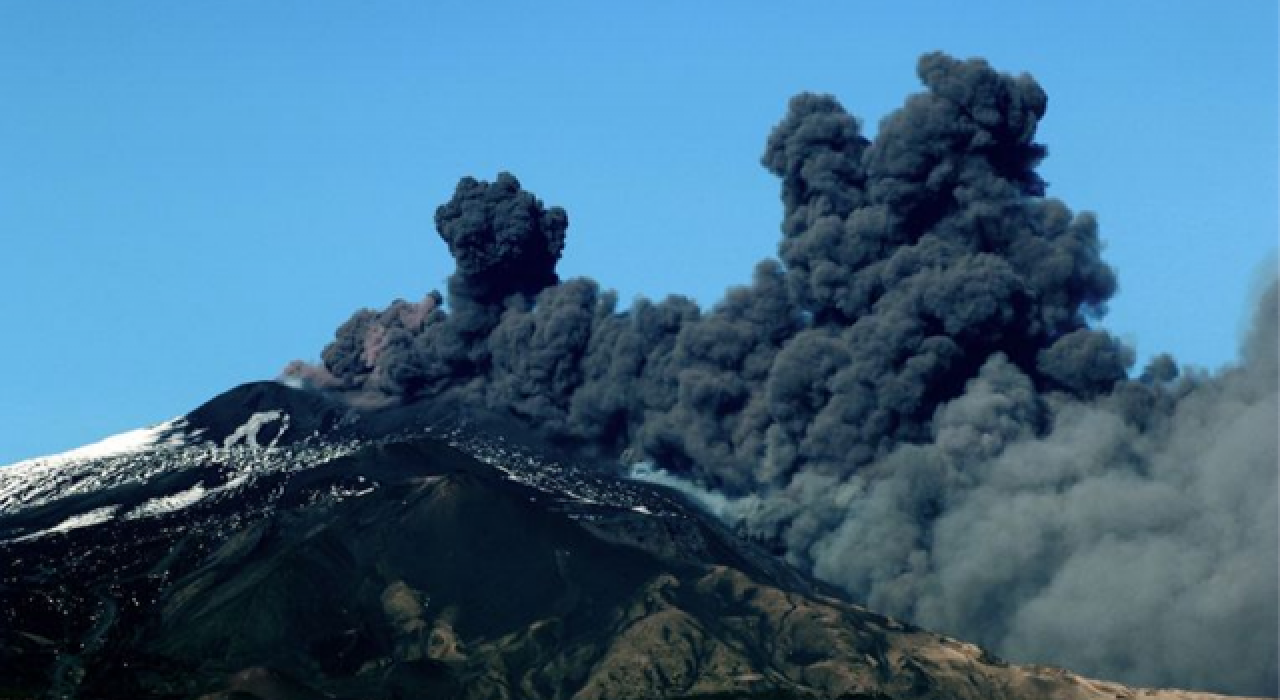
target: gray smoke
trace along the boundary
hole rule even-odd
[[[993,356],[959,396],[938,408],[930,442],[905,444],[848,478],[803,472],[782,489],[718,505],[721,516],[763,535],[782,538],[793,561],[861,596],[871,607],[970,638],[1018,660],[1047,662],[1141,683],[1274,695],[1277,675],[1277,446],[1276,288],[1272,286],[1262,304],[1241,365],[1211,377],[1125,381],[1094,402],[1081,402],[1060,394],[1038,395],[1030,378],[1001,355]],[[1048,429],[1035,429],[1047,417]]]
[[[1135,380],[1127,379],[1134,353],[1112,336],[1091,326],[1116,290],[1115,274],[1101,259],[1096,220],[1049,197],[1035,168],[1047,152],[1034,138],[1048,98],[1032,77],[1000,74],[983,61],[928,54],[917,67],[925,89],[884,120],[873,140],[832,96],[798,95],[768,141],[762,163],[781,179],[784,215],[779,253],[707,311],[681,296],[619,309],[615,295],[588,278],[560,281],[555,271],[569,223],[563,209],[546,207],[505,172],[492,184],[465,178],[436,216],[436,227],[458,264],[441,297],[353,315],[323,354],[323,367],[292,364],[287,374],[366,406],[422,400],[513,417],[567,450],[648,463],[647,472],[698,493],[738,527],[883,611],[980,642],[1008,655],[1137,682],[1273,694],[1277,691],[1276,360],[1274,293],[1239,367],[1215,376],[1182,376],[1173,358],[1159,357]]]

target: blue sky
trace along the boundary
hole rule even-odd
[[[0,7],[0,302],[6,329],[0,348],[0,464],[69,447],[176,415],[240,381],[273,377],[290,358],[312,359],[350,311],[440,288],[452,265],[430,222],[459,176],[511,171],[546,201],[567,207],[572,222],[562,274],[590,274],[628,298],[680,292],[709,303],[775,248],[779,210],[776,181],[757,164],[766,136],[792,94],[805,90],[832,92],[874,132],[877,121],[917,88],[914,59],[927,50],[987,58],[1002,71],[1033,73],[1051,96],[1041,135],[1051,154],[1042,169],[1054,197],[1099,214],[1108,260],[1119,270],[1121,289],[1104,324],[1137,346],[1141,357],[1166,350],[1193,364],[1212,369],[1232,361],[1248,312],[1251,284],[1277,248],[1277,4],[1273,2],[693,3],[353,3],[352,2],[2,3]]]

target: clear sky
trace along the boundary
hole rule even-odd
[[[1122,288],[1104,324],[1137,346],[1140,357],[1168,350],[1186,362],[1213,369],[1232,361],[1247,315],[1251,284],[1277,248],[1277,3],[1269,0],[1101,2],[554,2],[115,2],[5,2],[0,4],[0,306],[5,325],[0,351],[0,464],[66,448],[179,414],[238,382],[273,377],[290,358],[313,359],[350,311],[441,287],[452,263],[431,227],[432,214],[462,174],[486,178],[508,169],[545,200],[566,207],[572,220],[562,275],[590,274],[628,298],[679,292],[712,303],[726,285],[747,281],[752,263],[774,252],[780,208],[776,181],[757,164],[766,137],[791,95],[802,90],[832,92],[874,132],[877,121],[917,88],[914,60],[929,49],[987,58],[1001,70],[1034,74],[1051,97],[1040,138],[1051,150],[1042,171],[1053,194],[1075,209],[1096,211]]]

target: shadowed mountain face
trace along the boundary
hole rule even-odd
[[[428,412],[374,414],[357,422],[316,394],[265,383],[242,386],[131,443],[87,456],[50,457],[0,471],[0,698],[225,698],[275,700],[322,698],[933,698],[1138,698],[1124,686],[1085,680],[1063,671],[1006,665],[975,647],[893,621],[852,604],[737,538],[668,491],[548,460],[493,433],[444,426],[432,432],[407,430]]]

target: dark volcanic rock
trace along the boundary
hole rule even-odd
[[[1009,667],[974,647],[895,622],[849,603],[746,543],[666,490],[555,462],[489,433],[412,431],[402,412],[399,426],[354,424],[321,396],[268,383],[242,386],[157,431],[151,444],[90,458],[56,457],[0,471],[0,698],[198,698],[288,700],[331,698],[898,698],[1129,698],[1131,690],[1050,670]]]
[[[256,415],[262,417],[258,438],[263,446],[274,441],[278,444],[289,444],[314,436],[330,433],[344,423],[349,410],[329,400],[322,393],[292,388],[273,380],[245,384],[219,395],[197,408],[186,416],[185,431],[207,441],[222,445],[246,424],[246,418]]]

